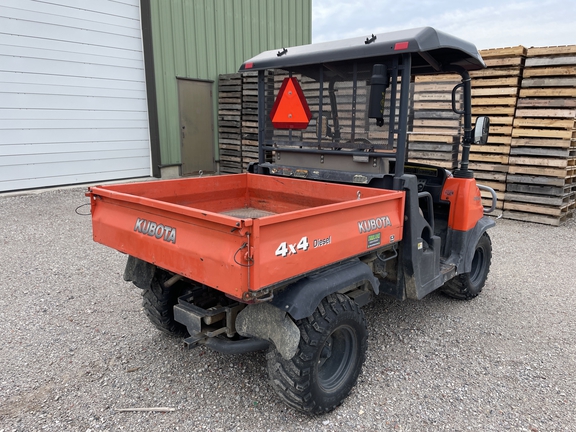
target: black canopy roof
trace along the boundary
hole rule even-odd
[[[363,59],[362,62],[371,63],[382,61],[382,57],[397,55],[403,53],[416,53],[412,57],[412,67],[440,72],[449,70],[456,66],[462,67],[466,70],[484,69],[485,65],[475,45],[430,27],[419,28],[378,34],[373,37],[360,37],[336,41],[290,47],[281,55],[284,48],[264,52],[244,62],[239,71],[252,71],[276,68],[280,69],[297,70],[303,66],[314,64],[340,62],[356,59]],[[374,39],[371,43],[366,43],[369,39]]]

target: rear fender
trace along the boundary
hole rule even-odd
[[[368,265],[357,259],[353,260],[303,278],[278,293],[271,302],[277,308],[288,313],[295,321],[311,316],[324,297],[337,292],[347,292],[359,287],[367,286],[373,290],[376,295],[379,291],[379,282]]]
[[[470,273],[471,269],[472,263],[477,244],[480,238],[487,230],[495,225],[495,221],[487,217],[482,217],[474,227],[467,231],[460,231],[449,228],[447,235],[448,246],[452,252],[447,262],[455,265],[458,274]]]

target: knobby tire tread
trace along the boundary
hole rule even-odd
[[[143,308],[146,315],[153,325],[159,330],[169,335],[176,336],[181,336],[186,335],[186,327],[174,320],[173,306],[177,303],[177,294],[172,290],[163,288],[157,280],[153,279],[149,287],[145,288],[142,293],[143,301]]]
[[[367,344],[365,317],[359,306],[351,299],[341,294],[332,294],[323,299],[312,316],[295,322],[300,329],[301,337],[298,350],[295,356],[289,360],[284,359],[274,348],[267,354],[269,376],[271,384],[283,401],[295,409],[311,414],[321,414],[331,411],[341,404],[354,386],[364,361]],[[342,390],[337,400],[326,406],[318,403],[314,400],[313,393],[315,384],[313,374],[317,354],[318,346],[331,330],[331,323],[336,322],[341,314],[352,315],[357,322],[365,331],[359,342],[359,355],[352,378]]]
[[[487,233],[483,233],[478,242],[478,244],[486,240],[486,250],[484,266],[487,267],[486,273],[484,277],[477,286],[472,286],[472,283],[470,279],[470,273],[467,273],[458,275],[451,280],[445,283],[445,284],[442,288],[442,293],[452,298],[460,300],[470,300],[478,296],[482,290],[486,282],[490,270],[492,249],[491,239]]]

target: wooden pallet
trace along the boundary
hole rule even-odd
[[[479,115],[486,115],[490,117],[490,133],[487,145],[472,145],[470,159],[477,178],[487,185],[498,191],[505,191],[506,185],[506,176],[509,159],[512,132],[516,102],[518,98],[519,86],[525,59],[526,49],[522,46],[485,50],[479,51],[488,67],[483,70],[471,72],[472,82],[472,104],[473,122]],[[503,202],[499,201],[500,209]]]
[[[225,173],[240,173],[242,169],[241,146],[241,123],[242,93],[242,82],[239,74],[224,74],[219,76],[218,85],[218,131],[220,163],[220,172]]]
[[[412,132],[408,134],[408,159],[410,162],[423,163],[439,166],[452,170],[457,167],[458,159],[458,150],[460,139],[460,135],[441,135],[437,133],[427,134],[421,134]]]
[[[460,81],[459,76],[454,74],[444,74],[446,75],[417,76],[411,88],[413,112],[409,126],[408,139],[408,160],[412,162],[431,164],[452,170],[457,167],[458,155],[458,149],[462,134],[462,125],[461,116],[452,110],[452,90]],[[462,95],[459,91],[456,105],[458,109],[462,109]]]
[[[241,125],[242,147],[242,171],[247,172],[248,164],[258,162],[258,76],[257,72],[244,72],[242,75],[242,118]]]
[[[573,216],[568,211],[559,216],[553,216],[534,213],[527,212],[523,212],[511,210],[505,210],[503,213],[503,218],[508,219],[542,224],[556,226],[560,226]]]
[[[504,217],[517,219],[524,216],[533,221],[557,225],[572,215],[576,202],[576,195],[572,189],[572,181],[576,159],[576,61],[576,44],[575,46],[532,48],[528,49],[515,118],[513,124],[508,183],[504,209]]]
[[[415,77],[415,81],[412,85],[413,103],[413,118],[409,130],[414,133],[423,134],[458,135],[461,134],[461,122],[460,115],[452,111],[452,90],[460,81],[459,76],[454,74],[448,74],[446,75],[422,76]],[[458,92],[457,108],[462,109],[462,95]]]
[[[505,186],[505,175],[510,142],[510,137],[518,86],[518,76],[522,69],[524,51],[522,47],[515,47],[480,51],[487,65],[487,70],[472,73],[472,109],[474,118],[479,115],[488,115],[491,121],[490,136],[487,144],[480,146],[476,145],[471,147],[471,159],[477,178],[481,179],[495,172],[499,173],[489,186],[494,186],[495,190],[502,190]]]

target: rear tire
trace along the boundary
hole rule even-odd
[[[273,348],[268,354],[268,371],[272,387],[288,405],[298,410],[311,414],[322,414],[332,410],[342,403],[354,386],[361,371],[367,346],[367,332],[364,314],[358,305],[349,298],[341,294],[332,294],[324,298],[311,317],[297,321],[301,336],[297,353],[292,359],[286,360]]]
[[[478,241],[472,261],[472,265],[470,273],[461,274],[455,277],[444,285],[441,292],[448,296],[456,299],[469,300],[479,295],[485,285],[490,268],[492,253],[492,247],[489,235],[485,231]]]
[[[175,285],[169,288],[164,288],[158,280],[158,273],[152,280],[149,287],[145,288],[142,293],[143,299],[143,308],[146,315],[153,325],[159,330],[167,334],[174,336],[185,336],[188,334],[185,326],[175,321],[173,307],[178,301],[178,297],[182,294],[180,289]]]

